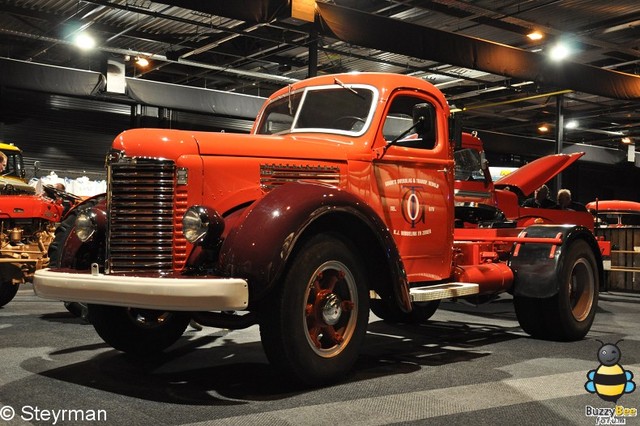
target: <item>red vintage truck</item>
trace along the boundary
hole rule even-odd
[[[273,94],[261,110],[250,135],[147,129],[126,130],[115,139],[107,157],[108,193],[85,202],[71,213],[55,239],[59,268],[37,271],[33,287],[42,298],[89,303],[89,319],[100,336],[117,350],[143,356],[166,349],[180,338],[191,318],[204,325],[239,329],[258,323],[263,346],[270,362],[286,376],[311,386],[341,379],[355,363],[367,329],[370,308],[386,321],[426,322],[443,298],[485,300],[505,291],[513,294],[517,317],[523,329],[536,338],[573,341],[584,337],[593,323],[603,271],[599,246],[590,228],[576,223],[568,211],[561,224],[519,226],[494,204],[458,205],[465,210],[457,214],[454,196],[454,147],[450,141],[450,110],[444,95],[429,83],[406,75],[364,73],[321,76],[292,84]]]

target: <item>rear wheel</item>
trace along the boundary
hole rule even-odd
[[[380,299],[371,300],[371,309],[375,315],[387,322],[414,324],[422,324],[427,322],[436,312],[440,304],[440,300],[438,300],[427,302],[419,302],[413,303],[413,310],[409,313],[402,312],[397,306],[393,305],[389,301]]]
[[[599,282],[599,273],[594,253],[588,243],[583,240],[576,240],[568,246],[560,259],[556,273],[559,291],[555,296],[543,299],[538,299],[519,297],[514,298],[516,314],[523,330],[534,337],[551,340],[570,341],[582,339],[589,331],[593,322],[597,306]]]
[[[128,308],[90,304],[88,310],[89,320],[101,338],[115,349],[137,356],[150,355],[160,352],[175,343],[182,335],[190,321],[190,315],[182,312],[167,312],[144,309]]]
[[[347,242],[332,234],[320,234],[307,241],[291,262],[281,286],[262,307],[260,314],[260,330],[263,346],[268,359],[282,374],[304,385],[319,385],[343,378],[355,363],[366,332],[369,308],[365,276],[361,263]]]

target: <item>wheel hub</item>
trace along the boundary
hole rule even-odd
[[[336,294],[332,293],[324,298],[322,307],[321,308],[321,312],[322,318],[325,323],[329,325],[335,325],[339,320],[341,316],[342,312],[341,300]]]

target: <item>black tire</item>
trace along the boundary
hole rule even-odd
[[[295,383],[307,386],[317,386],[345,378],[357,359],[360,347],[366,334],[369,311],[368,291],[361,262],[347,241],[334,234],[320,234],[312,237],[301,246],[290,263],[280,286],[262,306],[259,315],[260,332],[263,346],[269,360],[279,372]]]
[[[600,278],[595,256],[589,244],[583,240],[576,240],[566,247],[559,260],[557,273],[559,292],[554,297],[543,299],[536,299],[520,297],[514,297],[515,310],[518,320],[523,330],[534,337],[548,340],[563,341],[573,341],[582,339],[588,332],[592,325],[597,307]]]
[[[49,266],[54,268],[59,267],[70,267],[79,269],[84,268],[89,268],[93,259],[90,251],[81,252],[78,256],[74,257],[73,262],[69,264],[62,264],[62,253],[66,242],[72,232],[79,210],[78,208],[70,212],[56,228],[53,241],[48,248]],[[65,308],[75,316],[87,319],[87,304],[76,302],[64,302]],[[97,204],[97,200],[90,200],[84,206],[89,208]]]
[[[8,263],[0,264],[0,308],[13,300],[19,288],[19,284],[14,284],[13,278],[21,279],[22,275],[20,268],[15,265]]]
[[[404,313],[396,306],[390,302],[382,299],[375,299],[370,301],[372,312],[377,316],[387,322],[395,323],[416,324],[424,324],[435,314],[440,304],[440,300],[413,303],[413,310],[409,313]]]
[[[183,334],[190,321],[190,315],[182,312],[166,312],[144,309],[128,308],[90,304],[88,310],[89,320],[101,338],[112,347],[120,351],[136,356],[154,355],[174,344]]]

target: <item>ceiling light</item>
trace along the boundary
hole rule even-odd
[[[146,58],[142,57],[137,57],[135,60],[136,64],[141,67],[146,67],[149,65],[149,61]]]
[[[570,120],[565,124],[565,128],[569,129],[573,129],[578,128],[579,124],[578,121],[574,120]]]
[[[548,126],[543,124],[538,127],[538,131],[544,133],[549,131],[549,130]]]
[[[543,34],[540,32],[536,30],[533,31],[526,35],[531,40],[536,41],[541,39],[543,38]]]
[[[549,53],[552,60],[556,61],[560,61],[567,58],[571,53],[570,49],[567,45],[562,43],[557,44],[551,48],[550,53]]]
[[[623,137],[621,140],[622,143],[626,144],[630,144],[631,142],[631,138],[627,137]]]
[[[75,41],[75,45],[84,50],[88,50],[94,48],[96,44],[95,39],[86,33],[81,33],[76,36]]]

